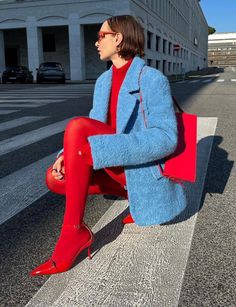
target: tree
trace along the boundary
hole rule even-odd
[[[216,32],[216,29],[212,27],[208,26],[208,35],[212,34]]]

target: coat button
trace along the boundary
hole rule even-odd
[[[79,150],[78,153],[78,155],[82,156],[82,151]]]

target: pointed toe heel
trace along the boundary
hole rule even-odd
[[[57,263],[51,258],[47,261],[34,269],[30,272],[30,276],[49,275],[60,273],[67,271],[71,268],[76,259],[79,255],[84,249],[88,248],[88,257],[91,261],[92,258],[91,253],[91,246],[94,240],[94,236],[92,232],[87,225],[83,224],[83,228],[84,226],[88,231],[90,235],[90,239],[84,244],[83,245],[78,247],[78,251],[77,252],[70,260],[59,263]],[[71,226],[75,228],[75,225],[66,225],[67,227],[71,227]]]

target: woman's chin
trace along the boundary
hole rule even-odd
[[[110,59],[110,58],[105,56],[101,54],[99,54],[100,58],[100,60],[105,61],[109,61]]]

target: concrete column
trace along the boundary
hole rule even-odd
[[[84,43],[84,29],[82,25],[80,25],[79,17],[77,13],[73,13],[69,15],[69,42],[70,64],[70,70],[71,80],[85,80],[85,64]]]
[[[36,68],[38,68],[40,63],[43,62],[43,56],[42,35],[42,31],[41,29],[37,27],[36,18],[34,17],[28,17],[26,23],[27,40],[28,58],[28,65],[29,69],[33,72],[34,78],[35,81],[36,77]]]
[[[4,69],[5,71],[5,53],[4,38],[4,34],[2,30],[0,30],[0,77],[3,71]]]

